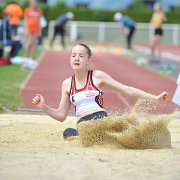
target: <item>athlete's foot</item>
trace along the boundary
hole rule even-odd
[[[128,46],[127,49],[129,50],[133,50],[131,49],[133,48]]]
[[[154,57],[150,58],[150,59],[149,63],[152,64],[160,64],[161,63],[160,59],[158,59]]]

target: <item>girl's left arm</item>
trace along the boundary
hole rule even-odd
[[[115,80],[110,76],[106,73],[102,71],[97,71],[97,76],[99,79],[101,83],[100,84],[101,88],[105,88],[108,87],[120,93],[126,94],[126,95],[138,98],[143,97],[149,98],[150,99],[161,100],[165,100],[169,99],[169,94],[166,92],[162,92],[162,93],[158,95],[154,95],[146,92],[137,88],[129,86],[126,85],[119,82]]]

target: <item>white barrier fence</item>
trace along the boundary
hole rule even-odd
[[[120,25],[116,22],[93,22],[75,21],[71,21],[67,23],[68,34],[67,38],[68,37],[70,41],[74,41],[78,39],[85,41],[90,41],[109,42],[125,42],[124,33],[126,33],[121,30],[120,29]],[[180,43],[180,25],[176,24],[165,24],[163,25],[164,33],[162,42],[165,44],[179,45]],[[133,42],[136,43],[149,43],[149,41],[153,33],[152,26],[148,23],[137,23],[137,28],[134,37]],[[52,38],[53,34],[53,28],[55,20],[54,22],[53,20],[49,22],[48,31],[48,37],[49,41]]]

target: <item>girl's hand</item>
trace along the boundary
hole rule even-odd
[[[158,98],[157,96],[158,100],[162,101],[166,101],[170,99],[168,98],[170,98],[168,93],[166,92],[161,93],[159,96],[158,94]]]
[[[45,101],[42,95],[38,94],[36,94],[36,96],[32,99],[32,103],[37,106],[37,107],[41,109],[43,106],[44,104],[45,106]]]

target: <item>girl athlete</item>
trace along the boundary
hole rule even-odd
[[[163,35],[163,31],[162,26],[164,21],[166,21],[166,18],[164,12],[160,3],[156,3],[154,6],[154,12],[151,19],[151,23],[153,27],[154,31],[153,37],[152,37],[150,45],[151,50],[151,54],[153,58],[153,59],[152,63],[153,62],[158,60],[154,59],[155,57],[155,51],[157,48],[158,52],[159,59],[161,54],[160,48],[160,44],[161,38]]]
[[[82,43],[77,43],[79,44],[74,45],[71,51],[70,62],[71,67],[74,71],[74,75],[65,80],[62,84],[62,91],[61,100],[58,109],[53,109],[46,104],[44,99],[42,95],[38,94],[33,98],[32,103],[42,110],[51,117],[56,120],[63,122],[66,118],[68,114],[70,108],[71,102],[75,106],[76,116],[77,116],[78,124],[84,121],[88,121],[94,119],[98,119],[107,116],[107,113],[103,106],[103,91],[108,87],[120,93],[122,93],[139,98],[140,97],[144,97],[156,100],[162,101],[167,100],[169,96],[167,92],[163,92],[157,96],[145,92],[139,89],[125,85],[115,80],[105,72],[98,70],[88,70],[88,65],[92,54],[90,48],[86,45]],[[79,132],[75,129],[69,128],[64,131],[64,138],[72,136],[77,136]]]

